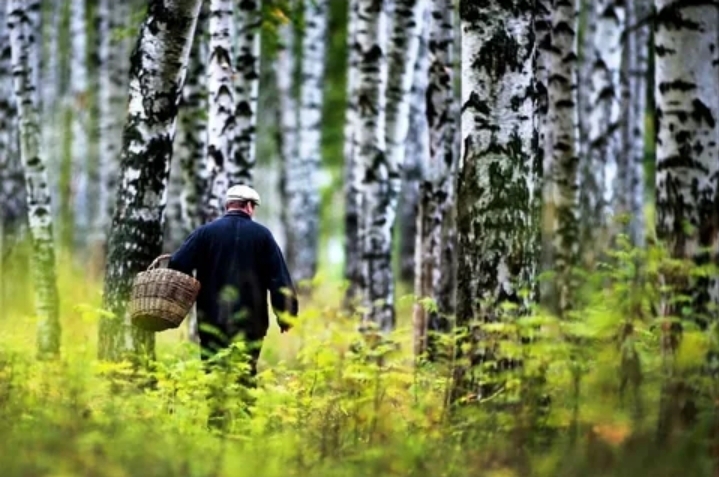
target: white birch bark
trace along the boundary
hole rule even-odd
[[[291,228],[295,226],[295,217],[290,210],[290,196],[288,188],[292,180],[292,176],[298,157],[298,118],[297,100],[295,92],[297,63],[295,55],[297,36],[297,27],[291,19],[278,27],[278,50],[275,65],[275,78],[278,97],[277,119],[278,123],[277,134],[278,149],[281,163],[279,184],[280,192],[280,202],[285,205],[280,208],[280,217],[282,225],[284,244],[290,243],[292,234]],[[290,7],[289,18],[294,18],[294,13],[299,2],[294,1],[289,3]],[[290,270],[294,270],[290,257],[289,249],[285,245],[284,249]]]
[[[719,140],[719,59],[717,27],[719,20],[719,10],[714,6],[700,5],[677,8],[676,4],[667,0],[655,0],[659,20],[655,40],[656,61],[655,66],[655,87],[657,127],[656,172],[657,237],[667,244],[672,255],[677,258],[693,259],[698,263],[719,263],[719,194]],[[692,292],[697,314],[706,313],[708,305],[719,303],[716,276],[698,280]],[[699,250],[707,247],[710,252]]]
[[[557,273],[545,301],[554,312],[564,313],[570,307],[570,274],[578,252],[578,162],[578,137],[579,131],[577,101],[577,89],[578,73],[577,52],[578,0],[551,0],[551,47],[542,51],[546,58],[548,85],[548,101],[543,144],[544,158],[544,186],[543,228],[545,235],[544,244],[549,250],[550,263],[544,263]]]
[[[651,10],[651,0],[635,0],[627,3],[627,32],[625,37],[624,68],[625,75],[622,79],[624,111],[622,147],[622,171],[620,175],[622,179],[622,210],[630,215],[628,232],[633,244],[640,247],[644,246],[646,223],[644,209],[645,180],[644,169],[645,147],[646,99],[648,78],[649,26],[644,20]]]
[[[344,225],[345,229],[344,270],[344,278],[348,282],[343,305],[350,310],[357,303],[359,298],[360,266],[360,235],[361,177],[362,165],[359,163],[355,149],[358,117],[358,103],[355,95],[357,87],[356,83],[359,76],[359,62],[362,51],[357,36],[359,17],[360,0],[349,0],[348,9],[348,36],[347,102],[344,129],[344,192],[345,198]]]
[[[359,73],[352,94],[357,97],[357,124],[354,149],[361,172],[360,242],[361,246],[359,288],[363,306],[362,328],[366,329],[370,324],[382,332],[392,331],[395,325],[393,276],[391,266],[391,235],[394,218],[392,208],[387,207],[391,199],[390,181],[398,171],[394,170],[386,153],[385,128],[385,116],[387,75],[386,40],[386,15],[383,1],[360,0],[356,36],[356,40],[359,51]]]
[[[286,249],[288,264],[297,282],[310,281],[314,276],[317,269],[319,230],[320,199],[317,178],[321,162],[321,129],[323,94],[325,79],[325,62],[327,38],[328,8],[328,0],[304,0],[304,30],[302,40],[301,76],[299,106],[298,137],[298,152],[296,161],[291,161],[291,173],[286,174],[285,183],[288,201],[288,211],[295,220],[293,226],[287,228]],[[297,217],[304,218],[298,221]]]
[[[236,0],[235,16],[236,38],[234,42],[236,55],[235,104],[234,114],[236,122],[236,133],[233,144],[234,165],[229,175],[230,185],[243,184],[253,185],[253,172],[256,161],[256,141],[257,111],[260,71],[260,36],[262,19],[261,12],[262,0]]]
[[[499,305],[507,300],[519,307],[511,314],[524,313],[532,299],[537,260],[535,246],[537,235],[535,188],[537,177],[536,151],[532,147],[535,131],[535,114],[533,93],[535,44],[532,25],[533,7],[529,2],[492,0],[481,6],[471,3],[460,9],[462,44],[462,150],[458,173],[457,213],[458,254],[457,323],[462,326],[500,320],[506,313]],[[482,400],[488,390],[478,385],[471,372],[457,372],[457,391],[467,390]],[[469,352],[471,362],[475,364],[498,359],[495,348],[478,346]],[[480,328],[473,333],[474,344],[484,336]],[[523,295],[523,289],[531,290],[529,295]]]
[[[103,306],[114,318],[101,317],[99,331],[99,359],[117,360],[130,350],[150,358],[154,353],[154,335],[130,326],[126,312],[126,305],[135,275],[146,268],[161,253],[166,190],[176,124],[177,109],[186,76],[189,53],[202,0],[152,0],[150,4],[131,58],[128,114],[124,128],[120,178],[115,209],[108,244],[108,265],[106,270]]]
[[[74,220],[74,241],[76,245],[84,244],[90,222],[88,190],[89,149],[88,124],[90,112],[90,107],[87,72],[87,31],[85,15],[85,1],[72,1],[70,5],[70,25],[71,45],[70,68],[70,87],[69,106],[72,112],[72,126],[71,149],[73,169],[72,177]]]
[[[625,8],[623,0],[596,0],[594,4],[596,23],[591,49],[588,58],[592,65],[588,99],[591,108],[588,119],[588,156],[591,163],[591,176],[587,180],[592,227],[595,231],[594,239],[595,249],[605,246],[614,234],[615,227],[612,221],[618,205],[618,162],[621,151],[621,86],[620,82],[622,55],[623,50],[622,39],[625,23]]]
[[[226,191],[237,174],[237,165],[233,160],[232,150],[238,124],[238,119],[235,114],[235,94],[233,81],[234,71],[232,56],[233,0],[210,0],[210,11],[208,23],[209,38],[208,87],[208,124],[207,157],[208,198],[205,202],[205,211],[203,221],[208,222],[220,216],[223,210],[223,199]]]
[[[451,220],[454,190],[453,184],[456,160],[454,142],[457,126],[453,109],[454,95],[453,53],[454,43],[454,6],[451,0],[433,1],[429,33],[429,82],[426,95],[426,102],[428,125],[428,153],[425,158],[420,186],[420,198],[417,222],[418,226],[415,287],[415,294],[418,299],[431,298],[437,306],[431,312],[419,303],[414,307],[415,353],[419,355],[427,351],[429,359],[435,359],[437,352],[434,339],[428,336],[428,332],[439,333],[448,331],[449,300],[443,296],[442,278],[446,271],[443,266],[445,248],[447,239],[445,231]]]
[[[416,262],[419,204],[419,188],[423,172],[423,168],[429,154],[426,94],[428,83],[429,60],[428,41],[432,8],[426,8],[422,22],[422,28],[416,61],[414,66],[409,113],[409,129],[407,135],[405,161],[403,171],[403,183],[399,202],[398,221],[401,227],[400,236],[400,279],[412,284],[416,276],[415,269]]]
[[[8,22],[11,50],[11,65],[18,116],[21,155],[27,189],[28,220],[33,244],[32,266],[34,279],[36,313],[39,323],[37,338],[37,349],[39,357],[53,357],[59,355],[61,334],[59,315],[59,300],[56,282],[52,211],[44,154],[40,145],[39,89],[37,69],[39,65],[40,46],[38,42],[40,37],[40,0],[10,0],[8,7]]]

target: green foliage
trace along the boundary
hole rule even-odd
[[[438,475],[442,476],[519,475],[710,475],[713,463],[707,446],[717,390],[706,353],[716,347],[716,326],[703,329],[691,321],[687,309],[677,316],[685,328],[673,359],[662,351],[667,321],[658,315],[660,300],[686,301],[663,286],[658,277],[714,273],[669,259],[661,249],[634,250],[623,239],[601,267],[578,278],[579,287],[572,313],[561,320],[537,308],[529,315],[476,327],[483,338],[479,348],[489,359],[463,375],[473,375],[479,385],[461,394],[452,406],[447,399],[467,357],[417,365],[411,355],[410,330],[405,325],[381,345],[361,341],[356,319],[337,310],[342,295],[338,284],[323,280],[313,300],[303,303],[301,316],[291,333],[280,335],[274,323],[263,348],[257,389],[247,389],[236,380],[248,367],[241,362],[209,374],[203,370],[196,346],[186,341],[184,328],[158,334],[158,359],[151,370],[136,370],[127,365],[96,362],[96,325],[99,314],[101,285],[63,258],[58,269],[62,296],[63,356],[58,362],[34,361],[34,329],[28,281],[22,276],[28,249],[16,249],[12,256],[12,299],[5,300],[0,335],[0,466],[6,475],[183,475],[282,476]],[[662,390],[668,381],[668,372],[693,390],[681,399],[693,400],[699,411],[696,426],[680,429],[665,448],[655,442]],[[224,433],[206,428],[209,409],[223,402],[229,417]],[[399,300],[400,324],[409,323],[413,297]],[[516,363],[511,369],[497,365],[500,358]],[[447,335],[440,341],[450,348],[457,342]]]

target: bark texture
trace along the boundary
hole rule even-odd
[[[60,352],[61,331],[59,317],[59,300],[56,281],[53,227],[50,192],[44,158],[40,142],[41,133],[40,128],[39,105],[40,95],[38,80],[40,46],[38,42],[40,36],[40,0],[11,0],[8,6],[8,25],[11,50],[11,65],[18,118],[20,149],[27,189],[26,193],[29,225],[33,245],[32,268],[34,282],[36,311],[38,320],[37,345],[38,356],[42,358],[58,356]]]
[[[355,149],[356,143],[355,137],[358,118],[358,103],[355,94],[357,90],[357,79],[359,75],[359,63],[362,52],[358,39],[357,32],[359,17],[360,0],[349,0],[348,11],[348,61],[347,84],[347,102],[344,129],[344,171],[345,215],[344,219],[345,247],[344,278],[348,282],[344,300],[345,307],[351,309],[358,301],[360,274],[360,232],[361,180],[361,165],[358,161]]]
[[[448,259],[452,260],[453,243],[448,231],[453,226],[454,178],[456,159],[454,144],[457,126],[453,108],[454,96],[453,56],[454,40],[454,6],[451,0],[433,2],[429,34],[429,84],[427,90],[427,114],[429,133],[429,153],[423,166],[423,176],[420,185],[420,198],[418,220],[417,270],[415,280],[415,294],[419,299],[430,298],[436,306],[429,309],[420,303],[414,308],[415,353],[420,354],[427,351],[429,359],[436,359],[438,352],[433,334],[449,332],[453,298],[444,294],[454,288],[453,266],[444,264],[447,247],[451,249]],[[449,280],[449,287],[445,284]]]
[[[534,98],[532,93],[534,72],[534,37],[532,25],[533,2],[491,0],[481,7],[472,1],[462,0],[460,6],[462,45],[462,149],[458,172],[457,223],[458,244],[457,325],[472,327],[472,346],[469,352],[469,366],[496,359],[498,370],[512,363],[496,356],[496,349],[479,344],[483,339],[482,323],[499,321],[524,312],[532,299],[537,260],[536,249],[537,227],[535,185],[538,170],[537,155],[533,148],[535,129]],[[468,391],[479,399],[486,398],[486,388],[480,386],[470,370],[461,368],[456,377],[459,390]],[[517,310],[507,314],[499,305],[504,302],[511,302],[518,306]]]
[[[553,312],[564,313],[570,307],[571,269],[575,264],[578,248],[578,166],[579,162],[578,147],[577,81],[578,77],[577,48],[577,36],[578,2],[574,0],[551,0],[550,32],[551,39],[548,47],[541,50],[547,70],[547,111],[542,144],[543,148],[544,171],[543,244],[546,250],[544,266],[557,274],[552,287],[547,287],[548,295],[542,298]]]
[[[304,31],[302,42],[301,74],[298,131],[298,147],[296,159],[290,159],[285,182],[288,212],[295,222],[291,225],[286,223],[286,249],[288,265],[292,271],[294,279],[300,282],[312,280],[317,270],[320,210],[320,198],[317,177],[321,163],[321,126],[327,37],[328,17],[328,0],[304,0]],[[302,220],[295,219],[302,216]]]
[[[413,283],[415,276],[415,259],[418,225],[417,221],[419,205],[419,186],[422,178],[423,168],[429,154],[426,95],[428,80],[429,62],[428,39],[432,8],[425,8],[417,57],[414,68],[411,92],[410,93],[409,128],[406,141],[406,150],[403,171],[403,182],[399,202],[398,220],[400,227],[400,279],[405,282]]]
[[[354,149],[360,172],[361,187],[360,228],[360,253],[359,288],[363,306],[362,329],[367,329],[369,324],[383,332],[391,331],[395,324],[394,299],[394,285],[391,264],[391,240],[393,221],[393,208],[389,206],[392,199],[391,181],[398,179],[399,170],[394,169],[386,153],[385,128],[386,87],[387,83],[386,24],[387,20],[384,1],[360,0],[359,5],[356,39],[359,57],[359,73],[352,94],[357,97],[357,123]]]
[[[144,270],[161,251],[166,192],[178,106],[185,79],[189,55],[201,3],[201,0],[152,0],[131,57],[128,115],[124,129],[120,179],[108,247],[108,264],[102,306],[114,316],[101,318],[99,333],[99,359],[117,360],[123,358],[124,353],[134,351],[150,357],[154,354],[154,335],[130,326],[126,312],[126,305],[135,275]]]
[[[210,13],[208,25],[209,33],[209,57],[207,82],[209,95],[207,161],[208,198],[204,201],[206,209],[202,221],[209,222],[222,215],[224,194],[237,177],[239,167],[233,159],[233,146],[237,132],[238,120],[235,109],[234,68],[232,58],[233,0],[210,0]]]
[[[253,172],[256,161],[256,140],[257,110],[260,73],[260,38],[262,18],[261,9],[261,0],[236,0],[236,39],[234,43],[236,53],[235,106],[236,133],[233,152],[234,160],[234,165],[229,175],[230,185],[242,184],[253,185]]]

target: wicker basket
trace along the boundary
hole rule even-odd
[[[178,327],[182,322],[189,312],[195,301],[200,288],[200,283],[194,277],[178,271],[166,268],[157,268],[157,264],[162,260],[169,258],[169,253],[158,257],[151,263],[147,270],[138,274],[134,280],[129,307],[129,311],[133,325],[145,330],[157,332]]]

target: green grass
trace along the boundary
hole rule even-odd
[[[702,418],[694,429],[677,433],[669,447],[659,447],[654,440],[663,374],[659,320],[650,309],[657,290],[653,274],[663,259],[648,255],[639,280],[633,267],[634,250],[617,253],[613,267],[587,277],[575,314],[563,322],[537,311],[532,317],[486,327],[487,341],[498,345],[499,354],[523,358],[522,370],[481,376],[496,378],[500,391],[484,402],[467,404],[451,412],[443,402],[451,374],[447,366],[413,366],[410,337],[412,299],[398,300],[399,328],[394,339],[401,345],[398,351],[387,352],[381,366],[365,351],[355,350],[357,319],[343,315],[337,308],[342,293],[338,282],[319,282],[315,300],[303,303],[299,325],[289,334],[281,335],[273,322],[260,362],[260,384],[251,418],[240,411],[242,390],[230,385],[227,376],[204,374],[195,347],[186,341],[184,328],[158,334],[155,387],[136,386],[127,367],[96,362],[96,310],[101,302],[101,284],[63,257],[57,274],[62,298],[63,356],[53,363],[34,360],[35,333],[30,282],[22,271],[28,268],[19,251],[4,271],[8,281],[0,326],[0,467],[3,476],[169,476],[366,476],[685,475],[711,475],[713,468]],[[696,368],[712,345],[712,333],[688,328],[677,356],[677,372],[694,380],[701,409],[713,412],[713,382],[697,378]],[[207,389],[221,385],[233,414],[226,437],[207,430]],[[641,383],[630,380],[625,394],[620,392],[621,376],[633,377],[632,356],[640,365]],[[532,344],[517,346],[515,337],[532,333]],[[550,407],[538,405],[540,396],[551,396]],[[633,331],[619,340],[628,323]]]

